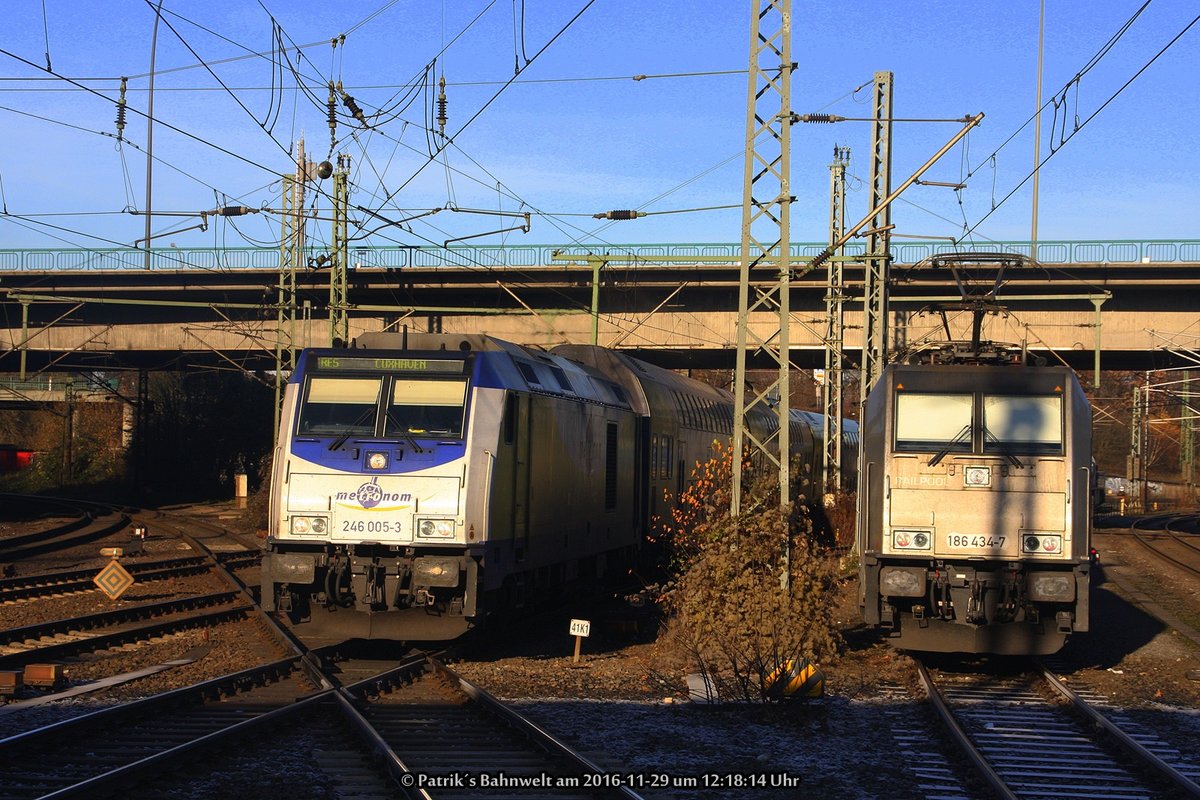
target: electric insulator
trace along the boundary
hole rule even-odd
[[[331,135],[331,148],[336,144],[336,129],[337,125],[336,114],[336,98],[334,91],[333,83],[330,81],[327,103],[327,110],[328,124]]]
[[[116,119],[117,137],[118,141],[123,141],[123,134],[126,124],[126,92],[127,78],[121,77],[120,96],[117,105],[117,115]]]
[[[636,219],[645,215],[645,213],[634,210],[613,210],[606,212],[600,213],[593,215],[593,218],[600,219],[605,219],[619,221]]]
[[[350,111],[351,115],[365,127],[371,127],[367,124],[364,112],[358,105],[352,96],[348,94],[343,90],[340,81],[337,88],[341,93],[343,105]]]
[[[445,79],[443,74],[439,81],[439,93],[437,103],[438,112],[437,119],[440,135],[444,136],[445,126],[448,120],[447,111],[447,101],[445,93]]]
[[[800,120],[807,123],[822,124],[826,124],[843,121],[845,118],[833,114],[814,113],[810,114],[805,114],[800,117]]]

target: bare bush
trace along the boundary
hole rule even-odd
[[[670,616],[670,637],[723,698],[762,702],[778,698],[778,669],[790,660],[819,662],[837,653],[843,645],[834,620],[836,561],[829,550],[816,543],[808,510],[796,504],[779,505],[777,481],[759,479],[743,492],[742,512],[736,518],[730,517],[731,461],[729,450],[715,443],[715,456],[696,468],[691,485],[680,499],[670,520],[661,524],[661,537],[670,554],[673,579],[664,590],[663,601]]]

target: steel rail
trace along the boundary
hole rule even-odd
[[[437,659],[430,657],[429,662],[432,668],[456,683],[465,694],[488,711],[523,733],[533,742],[554,755],[564,758],[580,771],[602,776],[608,772],[582,755],[545,730],[500,701],[485,690],[460,676]],[[611,787],[614,795],[629,800],[641,800],[640,796],[626,786]]]
[[[164,621],[155,622],[108,633],[0,655],[0,668],[11,669],[37,659],[56,659],[83,652],[91,652],[130,642],[200,626],[204,626],[246,615],[252,608],[246,603],[238,605]]]
[[[35,639],[76,632],[81,632],[143,619],[192,610],[201,607],[230,603],[237,597],[236,593],[228,591],[173,600],[142,604],[63,619],[0,630],[0,644],[6,643],[10,645]]]
[[[1135,521],[1129,528],[1135,540],[1157,557],[1187,571],[1200,576],[1200,568],[1176,558],[1168,554],[1157,547],[1150,541],[1149,537],[1140,533],[1136,523],[1140,521]],[[1169,519],[1164,525],[1162,532],[1166,533],[1174,539],[1178,538],[1165,526],[1169,524]],[[1189,548],[1193,546],[1188,544]]]
[[[328,700],[329,692],[319,693],[237,723],[108,771],[42,796],[37,800],[64,800],[78,797],[93,798],[100,792],[112,789],[128,780],[150,773],[177,769],[181,759],[196,752],[238,736],[243,736],[262,726],[293,716]]]
[[[72,729],[95,726],[99,729],[116,729],[120,719],[160,707],[172,707],[209,696],[219,696],[231,689],[249,684],[271,682],[279,679],[282,674],[290,674],[298,668],[298,658],[288,657],[215,678],[196,684],[105,708],[0,739],[0,754],[9,754],[17,748],[28,746],[42,748]]]
[[[94,521],[94,516],[87,512],[80,512],[76,518],[68,522],[38,531],[10,536],[0,539],[0,547],[6,548],[15,548],[25,544],[44,541],[50,538],[73,532],[82,528]]]
[[[0,579],[0,603],[45,595],[83,591],[97,591],[93,579],[97,572],[95,568],[39,573]],[[179,575],[193,574],[211,569],[206,560],[197,556],[136,563],[122,563],[123,567],[133,576],[144,581]]]
[[[1042,678],[1054,689],[1071,703],[1072,707],[1094,725],[1102,730],[1143,763],[1174,784],[1191,798],[1200,798],[1200,785],[1181,773],[1131,737],[1080,697],[1041,662],[1037,662]]]
[[[971,739],[958,723],[932,679],[926,667],[919,661],[915,661],[921,682],[931,704],[960,750],[968,759],[995,795],[1002,800],[1019,800],[979,750]]]
[[[290,650],[298,657],[303,668],[313,681],[325,689],[336,688],[337,684],[325,672],[317,657],[297,636],[262,609],[259,600],[247,584],[238,577],[222,563],[215,553],[194,537],[184,532],[175,525],[177,535],[184,540],[197,552],[207,557],[220,577],[237,591],[250,603],[253,614],[272,634],[281,645]]]
[[[21,544],[8,544],[0,545],[0,558],[7,561],[18,560],[29,556],[63,549],[97,539],[116,532],[131,524],[131,517],[122,513],[115,522],[106,524],[98,520],[93,520],[97,527],[84,527],[67,532],[47,536],[44,532],[34,535],[37,539]],[[21,539],[28,539],[28,537],[14,537]]]
[[[386,772],[397,784],[405,796],[417,800],[432,800],[431,796],[422,788],[415,786],[415,781],[405,781],[403,776],[415,774],[375,727],[369,721],[353,701],[362,699],[362,694],[371,689],[378,689],[399,679],[410,677],[414,671],[424,671],[429,659],[424,653],[406,660],[396,667],[385,672],[340,688],[336,695],[339,701],[339,708],[357,733],[380,760]]]

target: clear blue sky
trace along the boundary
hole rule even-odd
[[[472,240],[477,243],[734,242],[740,238],[740,209],[669,214],[612,224],[588,216],[619,207],[655,212],[741,204],[750,3],[597,0],[572,22],[588,0],[340,0],[165,0],[156,56],[154,210],[191,212],[231,203],[279,208],[277,174],[294,171],[287,152],[301,134],[316,161],[330,155],[325,106],[328,80],[341,81],[374,123],[370,130],[350,125],[339,101],[338,150],[352,157],[352,202],[395,220],[436,207],[536,211],[529,234],[513,232]],[[984,111],[984,124],[924,177],[955,182],[977,167],[961,197],[948,189],[915,186],[893,212],[899,233],[957,237],[1018,185],[1033,166],[1033,125],[1017,133],[1034,113],[1039,2],[890,1],[795,3],[793,110],[859,116],[871,114],[869,84],[876,69],[895,72],[894,113],[900,117],[955,118]],[[129,76],[129,107],[146,111],[153,3],[134,0],[7,0],[0,58],[0,178],[7,215],[0,217],[0,248],[130,245],[143,235],[143,219],[121,211],[145,208],[146,118],[130,110],[123,146],[112,137],[119,75]],[[1199,238],[1200,172],[1194,121],[1200,117],[1200,24],[1194,26],[1055,154],[1041,172],[1040,239]],[[814,241],[826,237],[829,160],[835,143],[852,148],[848,217],[855,221],[867,212],[869,125],[796,126],[793,141],[793,240]],[[1067,133],[1087,118],[1198,15],[1191,0],[1154,0],[1102,60],[1066,92]],[[1043,99],[1058,94],[1142,5],[1139,0],[1047,1]],[[372,236],[375,243],[425,244],[511,226],[507,218],[444,212]],[[278,217],[262,215],[155,238],[156,246],[196,247],[278,242]],[[913,124],[894,126],[894,176],[897,184],[955,133],[957,124]],[[975,229],[980,238],[1029,239],[1032,195],[1028,183]],[[426,167],[435,82],[446,75],[451,147]],[[291,66],[274,57],[226,60],[273,48],[273,14]],[[193,217],[155,217],[156,234],[194,225]],[[1062,136],[1044,119],[1042,155]],[[95,91],[46,77],[47,47],[53,71]],[[329,223],[313,223],[313,240],[327,241]],[[419,80],[437,56],[437,70],[427,88]],[[374,229],[372,218],[356,210],[351,217]],[[712,72],[731,74],[630,78]],[[337,49],[327,42],[346,32]]]

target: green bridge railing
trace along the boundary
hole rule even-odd
[[[740,243],[665,243],[661,244],[563,245],[492,245],[432,247],[378,246],[350,250],[351,268],[403,269],[410,267],[434,268],[505,267],[528,268],[556,266],[556,253],[634,256],[648,265],[664,257],[726,260],[740,255]],[[1200,263],[1200,240],[1042,241],[1037,244],[1036,260],[1046,264]],[[111,270],[133,271],[145,268],[145,251],[131,248],[97,249],[48,248],[44,249],[0,249],[0,273]],[[247,269],[278,269],[280,262],[280,250],[263,248],[158,248],[150,250],[152,271],[187,270],[229,271]],[[968,252],[1005,252],[1034,256],[1030,241],[1006,241],[966,245],[940,241],[892,241],[893,263],[911,265],[933,255]],[[815,256],[825,248],[824,243],[804,242],[792,243],[792,255],[798,259]],[[846,246],[847,254],[862,255],[863,243],[853,243]],[[313,247],[310,254],[314,259],[325,251]]]

